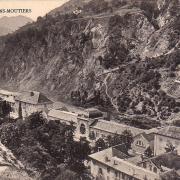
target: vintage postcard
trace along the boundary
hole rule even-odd
[[[0,0],[0,180],[180,180],[180,0]]]

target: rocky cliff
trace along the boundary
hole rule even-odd
[[[33,180],[32,178],[28,176],[27,171],[26,173],[25,168],[22,164],[12,153],[9,149],[7,149],[0,141],[0,165],[1,163],[0,172],[0,178],[1,180],[5,180],[10,179],[15,180],[19,179],[20,180]]]
[[[79,0],[77,6],[72,5],[71,1],[42,18],[38,18],[37,22],[25,26],[13,34],[1,39],[0,54],[0,81],[2,86],[11,87],[18,89],[32,89],[42,91],[50,96],[60,100],[69,101],[83,106],[98,105],[108,108],[111,108],[121,113],[138,114],[143,114],[161,119],[167,119],[173,114],[179,112],[179,83],[175,80],[179,79],[180,46],[179,42],[180,36],[179,0],[138,1],[134,0],[90,0],[92,1]],[[77,8],[81,9],[81,13],[77,15],[72,12]]]

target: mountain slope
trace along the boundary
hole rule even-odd
[[[0,36],[2,36],[12,32],[12,30],[8,28],[4,27],[0,27]]]
[[[0,178],[1,180],[5,180],[10,179],[15,180],[19,179],[20,180],[32,180],[24,170],[24,168],[22,164],[16,159],[10,150],[5,147],[1,142],[0,145],[0,165],[1,163],[0,172]]]
[[[55,9],[48,13],[51,15],[55,15],[59,13],[65,14],[64,13],[72,12],[72,10],[77,8],[78,7],[82,7],[89,2],[91,1],[89,0],[71,0],[61,6]]]
[[[179,97],[171,92],[178,92],[179,85],[175,81],[179,76],[179,71],[180,43],[179,45],[180,34],[179,1],[175,0],[172,1],[164,0],[146,2],[142,1],[92,0],[82,5],[82,13],[78,16],[72,13],[75,8],[66,4],[69,14],[63,14],[64,8],[61,7],[55,10],[55,15],[51,16],[51,13],[45,17],[30,25],[19,30],[15,33],[6,37],[0,48],[0,62],[4,65],[0,67],[0,81],[2,85],[19,89],[31,89],[44,91],[48,95],[64,101],[73,101],[73,103],[87,106],[94,105],[100,105],[107,108],[111,108],[122,113],[146,115],[156,118],[162,119],[166,119],[173,114],[179,111]]]
[[[10,17],[3,16],[5,17],[0,18],[0,36],[5,35],[9,33],[11,33],[23,26],[28,23],[34,22],[33,21],[33,20],[24,16],[20,16]]]

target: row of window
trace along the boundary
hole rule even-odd
[[[154,171],[152,172],[157,173],[157,168],[152,166],[150,163],[149,167],[150,171]],[[143,163],[143,168],[147,169],[147,164],[145,163]]]
[[[126,180],[124,179],[129,180],[138,180],[138,179],[128,175],[122,172],[116,171],[115,172],[115,180]],[[98,174],[99,173],[101,175],[103,175],[103,171],[102,168],[99,168]],[[107,167],[107,173],[110,173],[110,167]],[[107,180],[110,180],[109,176],[107,176]]]
[[[138,146],[145,147],[143,142],[139,140],[136,142],[137,147]]]

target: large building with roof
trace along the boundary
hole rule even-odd
[[[35,91],[23,91],[25,92],[21,92],[15,99],[16,103],[16,107],[15,112],[18,114],[20,107],[22,110],[22,117],[24,118],[30,115],[35,112],[39,112],[41,111],[47,114],[50,109],[52,109],[53,105],[53,102],[49,99],[43,94],[39,92]]]
[[[76,131],[79,138],[84,137],[89,140],[91,141],[92,140],[89,136],[93,134],[93,139],[94,141],[100,138],[102,138],[106,139],[106,137],[111,136],[113,136],[117,134],[120,135],[126,130],[130,130],[133,136],[135,136],[139,134],[144,132],[144,130],[130,126],[129,126],[111,121],[104,120],[101,118],[97,118],[91,119],[93,118],[88,118],[80,116],[78,116],[77,123],[77,131]]]
[[[154,149],[154,153],[155,155],[159,155],[166,152],[166,148],[167,150],[168,146],[170,146],[174,147],[177,151],[179,155],[180,153],[180,127],[170,126],[166,127],[165,127],[161,129],[157,132],[156,132],[155,136]]]
[[[75,138],[78,139],[85,138],[90,141],[93,142],[99,139],[100,138],[104,138],[104,139],[109,136],[113,136],[117,134],[120,135],[126,130],[130,130],[133,136],[135,136],[139,134],[144,132],[144,130],[130,126],[129,126],[111,121],[104,120],[102,119],[103,114],[98,110],[93,108],[90,109],[86,109],[83,114],[79,114],[74,112],[65,111],[60,109],[51,109],[48,114],[48,119],[51,120],[57,120],[63,123],[70,124],[72,121],[76,129],[75,134]],[[93,138],[89,137],[93,134]]]
[[[102,151],[96,153],[89,156],[90,160],[90,165],[91,173],[95,179],[112,180],[146,180],[159,180],[159,174],[153,171],[151,171],[138,165],[138,163],[142,162],[142,157],[139,155],[135,156],[131,156],[121,151],[121,145],[118,146],[112,147]]]
[[[120,135],[126,130],[130,130],[133,136],[135,136],[139,134],[144,132],[144,130],[142,129],[137,128],[130,126],[118,123],[111,121],[107,121],[102,119],[98,119],[100,120],[96,121],[90,125],[90,132],[94,134],[95,134],[95,138],[96,140],[100,138],[104,138],[110,135],[111,136],[113,136],[117,134]]]
[[[51,120],[56,120],[61,122],[64,123],[68,124],[68,125],[72,123],[75,125],[73,126],[77,126],[77,122],[78,114],[71,112],[63,110],[59,110],[58,108],[58,110],[54,109],[51,109],[48,114],[48,119]]]
[[[161,175],[161,179],[166,180],[179,180],[180,178],[180,157],[177,153],[177,151],[175,151],[166,153],[156,156],[155,156],[151,158],[146,158],[137,164],[137,165],[154,172]]]
[[[118,145],[90,155],[90,168],[92,176],[96,179],[109,180],[179,180],[180,176],[180,156],[178,156],[176,151],[167,153],[157,156],[150,158],[144,156],[140,154],[132,154],[125,151],[124,152],[123,145]]]

